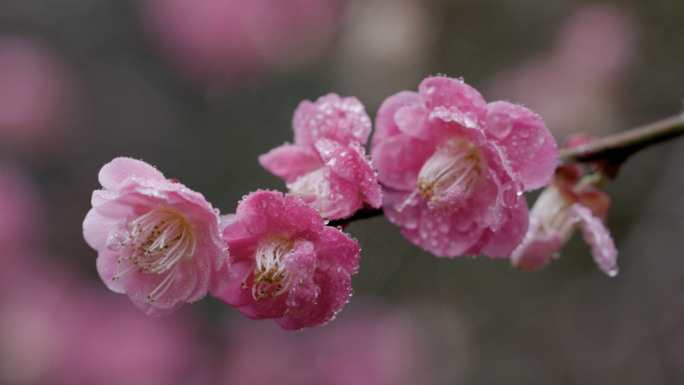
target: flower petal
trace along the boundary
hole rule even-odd
[[[616,276],[618,272],[617,261],[618,254],[613,240],[608,229],[598,217],[594,216],[588,208],[576,203],[571,206],[571,211],[579,221],[584,240],[591,246],[592,255],[600,270],[611,277]]]
[[[464,119],[471,122],[474,125],[478,125],[480,121],[484,121],[487,113],[487,105],[481,94],[475,89],[459,79],[455,79],[443,76],[436,76],[424,79],[419,86],[419,92],[425,103],[427,110],[431,111],[438,107],[443,107],[452,108],[460,111]]]
[[[381,142],[371,150],[371,155],[373,163],[378,170],[378,179],[381,184],[389,188],[407,191],[413,191],[416,187],[419,173],[426,160],[430,158],[434,152],[435,147],[433,143],[416,139],[406,135],[398,135],[389,138]]]
[[[420,104],[420,95],[416,92],[406,91],[402,91],[389,97],[382,103],[377,112],[375,124],[375,131],[372,140],[372,148],[381,142],[388,138],[399,134],[400,132],[395,119],[396,112],[401,108],[405,106],[411,106]]]
[[[103,167],[100,171],[98,176],[100,184],[106,189],[116,191],[120,183],[129,178],[134,177],[151,180],[166,180],[161,172],[146,162],[130,158],[122,157],[114,159]]]
[[[294,140],[295,144],[305,146],[313,146],[317,140],[325,138],[347,144],[351,142],[357,142],[365,146],[371,131],[371,121],[360,101],[354,97],[341,97],[336,94],[332,93],[319,98],[313,103],[307,100],[301,102],[295,111],[293,119]]]
[[[300,146],[287,143],[268,152],[257,157],[259,162],[266,170],[290,183],[299,177],[322,166],[322,162],[318,155],[307,147]]]
[[[497,101],[488,104],[486,133],[504,149],[510,166],[524,185],[526,190],[537,189],[547,184],[552,176],[557,165],[558,157],[558,149],[557,144],[550,132],[540,117],[527,108],[517,105],[502,101]]]

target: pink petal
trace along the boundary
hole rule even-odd
[[[321,97],[313,103],[307,100],[301,102],[295,111],[293,119],[294,140],[297,145],[311,146],[319,139],[331,139],[345,144],[354,141],[365,146],[371,131],[371,121],[359,100],[354,97],[347,97],[343,98],[336,94],[332,93]]]
[[[336,142],[328,140],[319,140],[315,145],[326,165],[326,170],[331,170],[327,175],[333,195],[331,199],[339,203],[345,199],[356,200],[360,198],[374,208],[379,208],[381,204],[381,189],[369,159],[365,154],[365,148],[355,142],[347,146],[343,146]],[[361,207],[357,206],[354,211]]]
[[[251,290],[245,289],[241,286],[243,279],[249,282],[249,278],[253,280],[253,266],[251,260],[244,258],[240,260],[233,259],[231,267],[233,278],[230,283],[222,292],[218,294],[223,302],[231,306],[238,308],[250,305],[254,300],[252,296]],[[249,253],[242,256],[250,255]]]
[[[387,98],[380,106],[376,116],[375,129],[372,140],[372,147],[374,147],[386,139],[400,133],[395,118],[396,112],[401,108],[407,106],[417,106],[420,102],[420,98],[419,93],[407,91],[402,91]]]
[[[120,157],[115,159],[103,166],[98,175],[100,184],[106,189],[116,191],[117,187],[125,180],[132,177],[136,177],[141,179],[160,180],[166,180],[161,172],[152,166],[145,162],[130,158]]]
[[[229,228],[236,226],[246,226],[247,230],[254,238],[273,233],[288,237],[309,237],[322,232],[323,220],[319,214],[299,198],[276,191],[259,190],[250,194],[239,203],[236,212],[239,222],[227,227],[224,233],[230,232]]]
[[[411,199],[409,193],[385,190],[383,208],[385,214],[390,221],[400,227],[403,235],[414,244],[438,256],[451,258],[461,255],[479,240],[484,229],[479,226],[469,217],[458,212],[450,214],[443,214],[438,211],[429,210],[423,200],[416,196]]]
[[[579,221],[584,240],[591,246],[592,255],[600,270],[612,277],[616,276],[618,272],[617,261],[618,254],[613,240],[608,229],[599,218],[593,215],[589,209],[575,202],[571,207],[572,212]]]
[[[507,209],[501,213],[502,216],[497,224],[498,229],[496,231],[490,227],[485,230],[479,243],[465,253],[471,255],[483,254],[493,258],[508,258],[522,241],[528,228],[529,223],[527,206],[523,199],[523,203],[514,208]]]
[[[480,121],[484,121],[487,113],[487,105],[483,97],[478,91],[461,80],[440,76],[425,78],[419,86],[419,92],[425,103],[426,108],[431,111],[438,107],[454,108],[462,113],[464,118],[471,122],[474,125],[478,125]]]
[[[513,266],[528,271],[535,271],[547,265],[557,254],[563,242],[562,238],[558,232],[549,229],[548,233],[544,236],[533,237],[524,241],[519,247],[515,249],[511,256],[511,262]]]
[[[326,226],[324,229],[324,234],[319,244],[319,257],[322,262],[319,263],[319,268],[325,270],[343,270],[350,275],[357,273],[360,257],[361,246],[347,234],[332,227]]]
[[[405,106],[398,109],[395,114],[395,124],[402,133],[420,139],[429,140],[433,136],[431,131],[428,128],[427,120],[429,115],[428,112],[421,108],[417,108],[413,106]]]
[[[488,104],[486,132],[504,149],[510,166],[525,186],[525,190],[537,189],[547,184],[552,176],[558,161],[558,150],[556,142],[540,117],[527,108],[502,101]]]
[[[433,155],[435,148],[433,143],[415,139],[406,135],[397,135],[382,141],[372,148],[371,153],[371,157],[374,164],[378,171],[378,179],[381,184],[389,188],[404,191],[413,191],[416,187],[418,175],[425,161]]]
[[[287,143],[279,147],[272,149],[268,153],[260,155],[258,158],[259,163],[270,172],[288,182],[292,182],[301,176],[322,166],[321,160],[316,153],[307,147]]]
[[[119,254],[114,251],[102,248],[98,255],[96,262],[96,268],[100,277],[105,285],[114,292],[122,294],[126,292],[126,288],[121,281],[112,279],[117,273],[118,266],[117,262]]]
[[[87,214],[84,220],[83,225],[84,239],[91,248],[98,250],[107,246],[107,239],[110,231],[120,220],[117,218],[106,217],[101,215],[97,210],[90,210]]]

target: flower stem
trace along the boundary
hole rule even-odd
[[[559,163],[578,162],[588,162],[606,160],[614,166],[618,166],[634,153],[651,145],[656,144],[684,135],[684,112],[676,115],[617,134],[599,139],[592,143],[574,148],[564,149],[559,152]]]

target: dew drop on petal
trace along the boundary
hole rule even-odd
[[[418,221],[415,215],[410,215],[402,222],[402,226],[408,229],[416,229],[418,225]]]
[[[498,138],[503,139],[507,137],[511,132],[513,128],[513,123],[509,117],[498,116],[492,119],[489,126],[489,132]],[[517,144],[514,140],[510,145],[517,146]]]
[[[111,250],[116,251],[120,250],[123,245],[122,245],[127,239],[127,233],[120,229],[113,229],[108,235],[106,241],[106,247]]]
[[[607,272],[607,274],[609,277],[613,277],[617,276],[619,272],[619,268],[616,266],[612,268]]]
[[[502,188],[501,194],[502,200],[504,205],[510,208],[516,207],[518,204],[520,195],[518,191],[511,185],[507,185]]]
[[[442,233],[448,233],[450,229],[450,227],[448,223],[445,222],[440,224],[439,229]]]

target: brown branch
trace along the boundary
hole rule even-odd
[[[684,135],[684,112],[676,115],[617,134],[599,139],[592,143],[574,148],[560,150],[559,155],[559,163],[578,162],[589,162],[601,160],[606,160],[616,167],[637,151],[649,146]]]
[[[342,226],[354,221],[364,219],[370,218],[383,215],[382,209],[364,208],[354,213],[354,215],[348,218],[340,219],[331,221],[327,224],[330,226]]]

